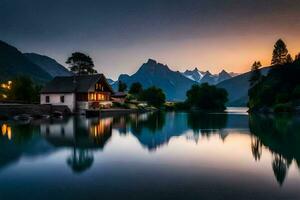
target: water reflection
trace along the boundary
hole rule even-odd
[[[96,160],[95,153],[103,150],[110,140],[113,140],[113,131],[121,135],[129,136],[133,136],[146,151],[151,152],[156,152],[161,148],[168,145],[171,139],[184,136],[190,141],[194,141],[199,145],[199,141],[203,138],[210,138],[213,136],[219,136],[225,144],[227,136],[234,133],[237,129],[240,134],[248,135],[251,142],[251,147],[249,150],[253,156],[253,160],[257,162],[261,162],[264,147],[271,152],[272,161],[270,165],[273,170],[274,176],[279,185],[283,185],[290,167],[294,160],[300,168],[300,127],[299,118],[291,116],[276,116],[240,115],[185,113],[171,113],[155,112],[157,113],[139,114],[135,114],[113,117],[87,119],[84,117],[73,117],[66,119],[52,119],[45,121],[24,125],[19,125],[12,122],[6,122],[1,124],[1,128],[2,134],[0,138],[0,169],[13,164],[22,157],[34,157],[42,155],[46,156],[62,149],[69,151],[68,155],[64,158],[67,166],[75,173],[80,174],[90,169]]]
[[[298,117],[287,115],[267,116],[251,115],[249,118],[249,125],[251,133],[256,136],[255,140],[252,144],[252,150],[253,156],[257,161],[261,156],[261,147],[262,145],[269,149],[273,156],[272,160],[272,166],[274,174],[279,185],[281,185],[285,182],[286,175],[293,160],[297,163],[298,167],[300,167],[299,163],[300,163],[300,122]]]
[[[50,121],[46,123],[42,123],[40,127],[41,135],[51,144],[56,147],[70,147],[71,154],[67,159],[67,163],[70,167],[75,173],[79,173],[83,172],[88,169],[92,166],[94,160],[93,151],[96,150],[102,150],[110,138],[112,134],[112,118],[91,119],[87,119],[83,117],[76,117],[64,120],[58,121]]]

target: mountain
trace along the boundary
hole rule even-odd
[[[226,89],[228,93],[228,100],[229,98],[228,105],[231,106],[246,106],[246,105],[248,101],[249,78],[250,78],[251,72],[247,72],[247,73],[242,74],[229,79],[221,82],[216,85],[218,87]],[[260,68],[261,74],[266,75],[267,74],[270,68],[271,67],[266,67],[261,69]]]
[[[199,82],[200,82],[203,77],[204,77],[206,72],[200,71],[199,71],[197,67],[193,70],[187,70],[182,74],[186,77],[194,81]]]
[[[108,83],[111,85],[112,85],[116,82],[115,81],[109,78],[107,78]]]
[[[51,75],[44,70],[39,66],[32,62],[25,56],[16,48],[2,41],[0,41],[0,80],[2,81],[9,80],[19,75],[22,75],[29,76],[35,81],[43,83],[51,79]]]
[[[212,74],[208,71],[205,72],[203,71],[198,70],[198,68],[193,69],[195,70],[187,70],[181,74],[190,79],[199,83],[208,83],[212,85],[214,85],[222,81],[232,78],[233,76],[229,73],[224,70],[223,70],[218,74]]]
[[[33,63],[39,66],[45,71],[53,77],[60,76],[70,76],[74,74],[60,64],[55,60],[49,57],[42,55],[41,55],[34,53],[24,53],[25,57],[26,57]]]
[[[198,83],[187,78],[177,71],[177,72],[170,70],[168,66],[157,62],[154,60],[150,59],[142,65],[136,73],[130,76],[125,74],[120,75],[118,80],[126,83],[128,87],[135,82],[140,82],[143,86],[145,88],[152,86],[158,87],[164,90],[168,101],[169,100],[180,101],[185,100],[186,96],[186,91],[194,84]],[[117,81],[113,86],[114,89],[116,89],[118,85]]]

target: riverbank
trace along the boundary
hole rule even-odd
[[[20,116],[24,118],[40,118],[58,115],[58,114],[64,116],[71,115],[73,114],[67,106],[59,106],[47,104],[39,105],[41,104],[30,104],[10,103],[0,103],[0,120],[16,119]],[[150,107],[141,109],[119,108],[115,108],[95,110],[87,110],[83,113],[88,117],[109,116],[123,115],[124,114],[141,113],[155,111],[157,109]]]
[[[71,114],[71,113],[70,109],[66,106],[43,105],[37,104],[28,104],[8,103],[1,103],[0,106],[0,119],[4,120],[13,118],[16,116],[23,115],[27,115],[31,117],[38,118],[40,118],[44,116],[49,116],[54,114],[55,113],[60,113],[63,115],[67,115]]]
[[[127,114],[141,113],[157,111],[157,109],[153,108],[138,109],[134,109],[116,108],[111,108],[109,109],[91,110],[86,110],[85,115],[88,117],[108,116],[113,116]]]

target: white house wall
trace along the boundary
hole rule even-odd
[[[41,94],[40,99],[40,103],[43,104],[61,105],[63,105],[68,106],[70,110],[74,112],[75,110],[75,94],[73,93],[69,93],[71,94]],[[64,96],[64,102],[61,102],[60,96]],[[46,102],[46,96],[49,96],[49,102]]]

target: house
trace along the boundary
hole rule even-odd
[[[103,74],[96,74],[94,75],[84,75],[68,76],[56,77],[51,81],[41,90],[40,101],[41,104],[64,105],[69,107],[69,109],[73,112],[102,107],[108,107],[112,104],[111,100],[111,96],[114,92]]]

